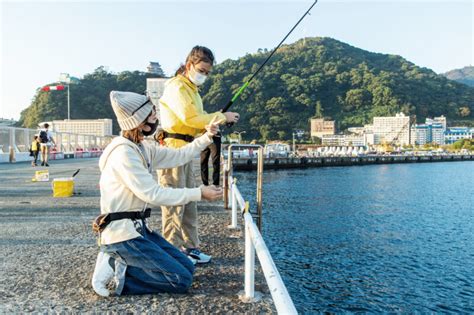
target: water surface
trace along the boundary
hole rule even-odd
[[[307,313],[322,312],[455,312],[474,313],[474,161],[457,162],[334,167],[291,170],[265,171],[264,184],[264,204],[263,235],[299,312]],[[256,172],[238,172],[239,188],[245,198],[249,197],[254,207]]]

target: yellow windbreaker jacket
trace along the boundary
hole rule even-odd
[[[159,103],[161,124],[163,129],[169,133],[176,133],[188,135],[195,137],[203,133],[206,125],[210,123],[212,119],[216,116],[221,123],[225,123],[225,117],[221,112],[217,112],[209,114],[203,110],[203,103],[196,86],[185,77],[181,75],[177,75],[171,79],[166,83],[165,89]],[[177,148],[187,145],[185,141],[179,139],[167,138],[165,140],[166,146]]]

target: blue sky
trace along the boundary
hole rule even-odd
[[[218,62],[256,52],[258,48],[273,49],[313,2],[309,1],[105,1],[0,1],[0,117],[18,119],[22,110],[29,106],[37,88],[57,80],[60,73],[66,72],[78,78],[102,65],[115,72],[127,70],[145,70],[149,61],[159,61],[167,74],[171,74],[185,58],[190,49],[196,44],[208,46],[214,51]],[[312,12],[285,42],[290,43],[302,37],[317,36],[328,36],[369,51],[400,55],[419,66],[431,68],[438,73],[474,64],[474,0],[432,1],[394,1],[386,0],[370,1],[348,0],[344,1],[320,0]],[[71,95],[72,107],[75,98]]]

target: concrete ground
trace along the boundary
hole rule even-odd
[[[91,230],[91,221],[99,212],[99,180],[98,159],[69,160],[51,161],[49,169],[51,178],[71,176],[76,169],[82,169],[75,179],[76,195],[69,198],[52,198],[51,182],[31,182],[34,171],[45,168],[32,168],[29,163],[0,164],[0,252],[0,313],[84,313],[218,313],[276,313],[270,294],[260,269],[256,273],[256,290],[264,293],[261,302],[250,304],[242,303],[238,298],[238,292],[244,288],[244,242],[242,230],[232,231],[226,228],[230,221],[230,212],[223,209],[222,203],[199,203],[200,233],[204,251],[214,256],[211,264],[198,266],[190,293],[184,295],[162,294],[103,298],[96,295],[90,284],[98,248],[95,237]],[[161,211],[157,208],[152,211],[151,226],[158,231],[161,227]]]

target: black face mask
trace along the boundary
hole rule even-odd
[[[146,123],[145,125],[149,126],[151,129],[148,131],[142,130],[142,134],[145,136],[149,136],[154,134],[158,126],[158,121],[157,119],[155,123],[151,123],[147,122]]]

